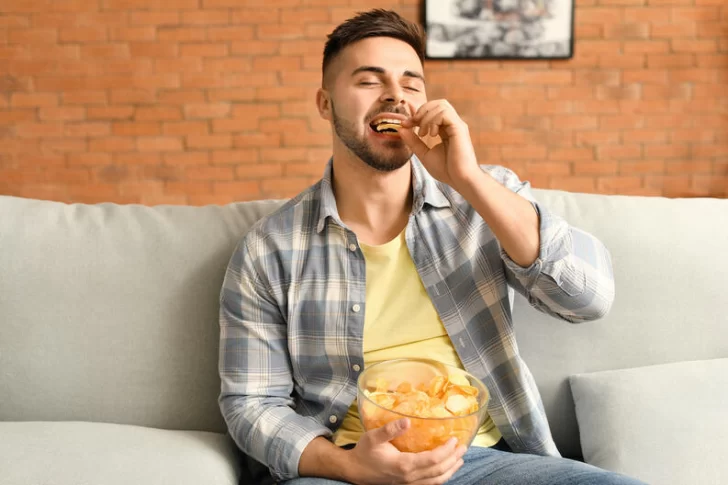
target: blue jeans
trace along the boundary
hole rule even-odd
[[[574,485],[645,485],[640,481],[626,476],[611,472],[580,462],[568,459],[513,453],[485,447],[471,447],[463,457],[464,465],[448,480],[447,485]],[[281,483],[284,485],[348,485],[343,482],[314,478],[299,478]]]

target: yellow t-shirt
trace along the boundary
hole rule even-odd
[[[405,243],[405,230],[398,237],[387,243],[377,246],[360,245],[366,261],[366,307],[363,346],[365,367],[376,362],[389,359],[419,357],[424,356],[461,368],[462,364],[436,311],[420,279]],[[354,401],[340,427],[333,436],[334,443],[339,446],[357,442],[364,430],[358,414],[357,402]],[[492,446],[500,440],[501,434],[488,415],[472,444],[476,446]]]

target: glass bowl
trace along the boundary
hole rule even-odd
[[[482,381],[467,371],[430,359],[412,359],[384,360],[368,367],[360,375],[357,382],[357,400],[360,418],[365,430],[375,429],[404,417],[409,418],[411,425],[405,433],[392,440],[392,444],[401,452],[419,452],[433,449],[447,442],[451,437],[455,437],[460,445],[468,447],[485,419],[489,393]]]

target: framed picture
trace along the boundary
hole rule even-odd
[[[427,35],[426,54],[428,59],[566,59],[573,57],[574,0],[424,0],[424,22]]]

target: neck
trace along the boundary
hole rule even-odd
[[[383,244],[395,238],[406,226],[412,206],[412,176],[410,162],[396,170],[389,172],[381,172],[369,166],[356,157],[338,156],[334,153],[333,164],[333,187],[339,215],[343,222],[354,231],[361,242],[372,245]]]

